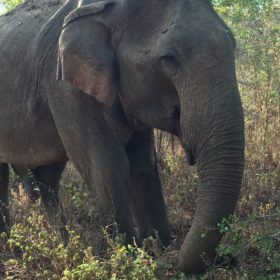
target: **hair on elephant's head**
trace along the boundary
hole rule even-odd
[[[235,75],[234,40],[232,33],[212,8],[210,1],[204,0],[114,0],[92,3],[84,2],[65,19],[63,31],[60,38],[58,78],[69,82],[106,105],[111,106],[118,95],[126,115],[134,122],[165,130],[179,137],[186,152],[190,164],[196,163],[200,180],[196,210],[192,225],[179,254],[179,268],[185,272],[198,272],[204,270],[208,261],[213,262],[215,258],[215,250],[221,238],[217,225],[222,219],[233,213],[239,194],[243,171],[244,153],[244,133],[242,108]]]

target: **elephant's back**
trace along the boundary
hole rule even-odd
[[[1,16],[0,17],[2,23],[6,23],[10,24],[15,20],[19,20],[21,19],[26,21],[31,20],[33,19],[39,23],[41,22],[45,22],[63,5],[65,1],[59,0],[29,0],[31,1],[26,1],[17,7],[12,10]]]
[[[45,26],[61,7],[64,1],[58,0],[30,0],[17,7],[17,8],[0,17],[0,62],[1,66],[0,73],[0,95],[11,92],[14,87],[18,88],[19,84],[24,91],[24,86],[29,87],[30,80],[29,82],[24,77],[30,77],[33,72],[33,68],[35,68],[36,60],[41,54],[35,53],[35,49],[38,43],[38,38],[42,37],[42,30],[45,30]],[[40,50],[43,54],[48,45],[46,44]],[[48,34],[49,44],[53,36],[53,34]]]
[[[37,37],[45,23],[51,18],[62,5],[62,1],[50,0],[32,0],[24,3],[15,9],[0,17],[0,64],[10,71],[9,74],[14,70],[19,71],[18,67],[22,65],[28,54],[33,47]],[[0,78],[5,79],[5,73],[1,72]]]
[[[0,44],[3,44],[3,40],[10,40],[15,37],[18,41],[14,43],[23,43],[19,40],[26,40],[34,38],[39,31],[42,27],[55,13],[62,5],[64,1],[50,0],[38,0],[34,1],[27,1],[18,7],[5,14],[0,17]]]

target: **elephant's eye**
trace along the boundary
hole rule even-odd
[[[174,55],[169,54],[164,56],[163,55],[160,59],[160,62],[162,70],[164,73],[168,78],[172,78],[176,76],[178,72],[180,65],[180,64]]]

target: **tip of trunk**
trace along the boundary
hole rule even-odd
[[[222,236],[217,229],[206,229],[200,228],[198,229],[195,225],[188,234],[183,244],[179,253],[179,261],[178,268],[179,270],[188,274],[191,273],[200,273],[204,272],[214,264],[216,259],[216,254],[215,250]]]

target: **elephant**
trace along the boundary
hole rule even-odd
[[[50,0],[36,0],[27,2],[0,18],[0,162],[0,198],[2,202],[0,224],[2,230],[7,222],[8,164],[33,170],[36,179],[42,183],[41,194],[42,203],[55,211],[59,208],[58,191],[59,180],[66,162],[70,160],[81,175],[93,201],[93,208],[102,227],[117,222],[119,232],[124,233],[128,243],[135,239],[140,244],[143,239],[157,232],[163,245],[169,245],[171,237],[163,194],[158,171],[153,135],[153,128],[165,131],[179,138],[189,164],[197,166],[199,182],[195,212],[191,227],[179,252],[178,268],[184,273],[198,273],[207,270],[207,263],[215,263],[216,249],[222,236],[216,225],[234,212],[239,196],[244,166],[244,128],[243,111],[235,71],[235,40],[231,31],[214,10],[209,0],[79,0],[54,1]]]

